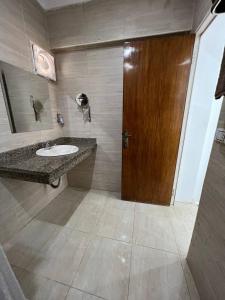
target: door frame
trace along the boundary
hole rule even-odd
[[[174,179],[172,196],[170,205],[174,205],[176,194],[177,186],[179,175],[184,145],[186,134],[188,120],[191,101],[194,82],[196,69],[198,58],[200,44],[201,36],[214,20],[217,16],[213,15],[209,12],[208,13],[201,23],[196,29],[193,33],[197,34],[196,35],[194,47],[193,52],[192,64],[191,67],[189,80],[186,100],[183,120],[181,132],[180,142],[179,145],[177,161]]]

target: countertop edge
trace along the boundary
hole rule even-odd
[[[25,169],[27,168],[21,169],[17,169],[14,167],[7,167],[7,163],[3,163],[6,165],[1,166],[1,159],[0,162],[0,177],[8,178],[26,181],[46,184],[50,184],[52,183],[79,164],[84,160],[90,156],[96,150],[97,146],[97,142],[95,138],[72,138],[67,137],[63,138],[60,138],[52,141],[62,140],[60,141],[66,140],[71,142],[78,141],[83,143],[82,145],[83,149],[78,153],[71,156],[71,159],[69,159],[67,154],[67,160],[64,160],[61,165],[54,169],[46,171],[40,171]],[[31,148],[35,159],[34,151],[36,151],[37,145],[40,146],[44,143],[41,143],[33,144],[26,147],[18,148],[18,151],[21,151],[21,149],[26,152],[26,151],[30,151]],[[13,153],[16,153],[17,149],[14,149],[0,154],[7,155],[13,155]]]

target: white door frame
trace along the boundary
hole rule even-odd
[[[174,180],[173,187],[173,191],[171,201],[171,205],[174,205],[176,194],[178,180],[182,157],[186,132],[188,119],[190,107],[192,95],[194,81],[197,63],[200,43],[200,40],[202,35],[216,17],[217,16],[213,15],[209,12],[204,19],[197,29],[193,32],[196,34],[196,37],[194,46],[192,62],[188,87],[185,107],[183,120],[180,140],[177,160]]]

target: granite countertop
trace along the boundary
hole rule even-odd
[[[52,183],[70,170],[92,154],[95,150],[97,146],[96,139],[94,138],[84,138],[66,137],[62,137],[57,139],[43,142],[31,145],[6,152],[0,153],[0,177],[4,177],[22,180],[47,184],[51,184]],[[74,145],[79,147],[79,151],[73,154],[50,157],[37,156],[36,151],[41,148],[45,148],[46,142],[50,142],[50,145],[63,145],[61,144],[70,145]]]

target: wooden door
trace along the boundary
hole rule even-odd
[[[169,205],[171,200],[179,143],[188,84],[194,41],[194,35],[184,33],[150,38],[128,42],[124,43],[124,101],[123,124],[123,152],[122,175],[122,199],[165,205]]]

